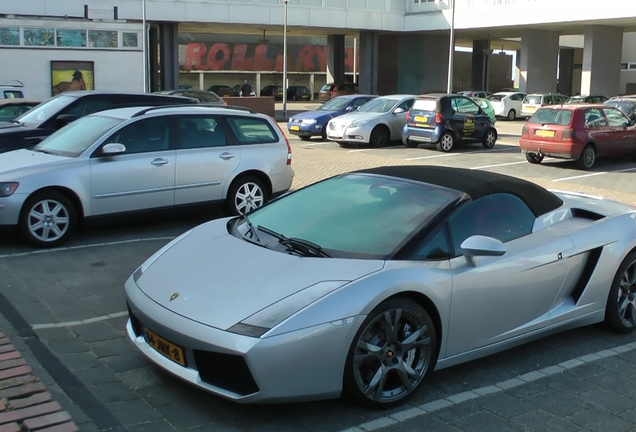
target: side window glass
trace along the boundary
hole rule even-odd
[[[591,109],[585,109],[585,127],[590,128],[599,127],[603,127],[607,126],[607,124],[600,109],[595,108]]]
[[[451,101],[451,107],[455,112],[459,112],[459,104],[458,102],[459,98],[452,98]]]
[[[353,108],[356,109],[368,102],[370,100],[367,98],[359,98],[355,100],[352,105]]]
[[[104,144],[111,143],[116,143],[123,144],[126,148],[125,154],[131,154],[151,152],[169,150],[169,127],[170,121],[165,117],[155,117],[137,121],[122,128],[106,140]]]
[[[530,233],[535,219],[534,215],[521,199],[513,195],[503,193],[490,195],[464,205],[450,218],[450,226],[455,254],[461,255],[460,244],[469,237],[475,235],[481,235],[491,237],[506,242],[521,237]]]
[[[476,103],[469,99],[459,98],[457,98],[458,104],[458,108],[459,106],[458,112],[466,113],[475,115],[479,113],[479,108],[476,104]]]
[[[542,104],[546,105],[550,105],[554,102],[553,101],[551,96],[545,96],[544,95]]]
[[[17,91],[13,90],[15,91],[4,91],[4,98],[9,99],[20,98],[24,98],[24,96],[22,92],[21,91]]]
[[[401,103],[398,107],[398,108],[402,108],[404,111],[408,111],[412,106],[414,102],[414,99],[410,99]]]
[[[250,144],[273,143],[278,141],[278,136],[267,121],[261,118],[237,117],[227,117],[226,119],[239,144]]]
[[[611,108],[605,108],[604,111],[608,121],[609,127],[617,127],[622,128],[626,127],[629,123],[628,119],[619,110]]]
[[[447,226],[445,225],[437,231],[433,236],[428,238],[414,254],[412,259],[419,260],[436,260],[447,259],[451,257],[451,251]]]
[[[82,117],[96,112],[105,109],[114,105],[114,101],[110,98],[83,98],[78,101],[78,103],[74,104],[60,114],[67,114],[74,115],[78,117]]]
[[[214,147],[225,146],[227,142],[226,128],[213,116],[181,116],[179,119],[180,149],[188,149]]]

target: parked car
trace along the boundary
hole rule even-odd
[[[0,225],[17,226],[25,240],[38,247],[54,247],[64,243],[83,219],[165,209],[215,202],[225,203],[231,214],[247,213],[290,189],[294,173],[291,167],[291,147],[277,123],[268,116],[225,107],[183,106],[164,107],[133,107],[104,111],[84,117],[61,129],[30,150],[24,149],[0,154]]]
[[[233,87],[234,95],[235,96],[240,97],[238,96],[242,96],[242,84],[238,84]],[[252,89],[249,96],[256,96],[256,94],[254,90]]]
[[[0,99],[0,122],[11,122],[21,115],[25,113],[29,110],[38,105],[41,101],[23,98],[14,98],[10,99]]]
[[[261,96],[272,96],[277,100],[282,100],[283,98],[283,87],[281,86],[273,85],[269,85],[264,87],[261,91]]]
[[[298,401],[346,396],[370,407],[387,408],[403,402],[425,384],[429,373],[514,347],[562,331],[601,322],[610,330],[621,334],[635,331],[633,282],[636,271],[636,223],[632,206],[579,194],[553,193],[529,181],[492,172],[439,166],[385,166],[339,175],[291,193],[241,218],[213,220],[184,233],[148,259],[124,283],[129,316],[125,329],[128,338],[148,360],[195,387],[239,403]]]
[[[526,95],[522,102],[521,116],[528,118],[534,114],[540,107],[565,103],[568,97],[560,94],[546,93],[535,93]]]
[[[155,92],[153,93],[157,94],[170,95],[181,96],[190,98],[195,99],[202,103],[220,105],[228,105],[225,101],[215,93],[212,91],[199,90],[187,89],[181,89],[179,90],[171,90]]]
[[[462,91],[457,93],[460,95],[465,96],[473,98],[477,98],[486,99],[494,93],[487,91],[481,91],[469,90],[467,91]]]
[[[230,87],[226,85],[213,85],[208,88],[208,91],[214,92],[217,95],[221,97],[230,97],[235,95],[234,92],[233,88]]]
[[[400,132],[406,121],[407,112],[411,107],[416,96],[399,94],[376,98],[362,105],[357,111],[348,113],[330,120],[327,127],[327,138],[343,145],[347,143],[362,144],[378,147],[386,145],[392,140],[401,139]]]
[[[15,119],[13,123],[0,125],[0,153],[16,149],[32,147],[57,130],[79,118],[95,112],[119,106],[146,105],[195,104],[198,100],[176,96],[148,94],[118,93],[113,93],[90,91],[74,91],[72,92],[65,92],[46,101]]]
[[[5,99],[27,98],[27,94],[24,85],[20,81],[14,80],[7,84],[0,84],[0,100]]]
[[[522,102],[526,95],[525,93],[517,92],[498,92],[488,97],[488,99],[492,105],[494,110],[495,116],[506,118],[511,121],[516,119],[518,115],[521,115],[522,107]]]
[[[334,97],[343,95],[352,94],[358,94],[358,84],[354,83],[328,83],[323,85],[319,91],[318,100],[329,100]]]
[[[519,142],[528,162],[535,164],[541,163],[545,156],[571,160],[575,160],[578,167],[582,169],[591,169],[599,157],[636,154],[636,134],[635,121],[631,120],[617,108],[605,105],[563,105],[542,108],[537,111],[528,121],[522,130],[522,135]]]
[[[617,108],[622,111],[625,115],[631,119],[636,121],[636,97],[613,97],[604,103],[604,105],[612,106]]]
[[[372,95],[348,95],[344,96],[339,96],[328,101],[322,105],[315,111],[302,112],[291,117],[287,124],[288,131],[292,134],[298,136],[302,140],[307,140],[314,136],[320,136],[324,142],[327,140],[327,124],[331,119],[350,112],[355,111],[361,106],[376,97]]]
[[[578,104],[582,103],[601,104],[608,100],[608,98],[604,96],[600,95],[582,96],[578,95],[576,96],[572,96],[568,98],[565,102],[567,104]]]
[[[289,86],[287,93],[287,99],[292,101],[301,100],[311,100],[311,92],[307,87],[303,86]]]
[[[460,143],[466,143],[481,142],[484,148],[491,148],[495,145],[497,138],[497,131],[492,120],[484,110],[471,98],[455,94],[429,94],[418,97],[415,101],[407,116],[407,121],[402,130],[402,141],[406,147],[417,147],[420,143],[434,144],[439,151],[450,152]]]

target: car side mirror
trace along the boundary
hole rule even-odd
[[[475,235],[466,239],[460,246],[460,247],[469,266],[475,267],[476,263],[475,258],[481,256],[501,256],[506,253],[506,249],[502,242],[494,238],[480,235]]]
[[[403,108],[399,107],[400,108],[396,108],[393,112],[393,114],[398,114],[403,113],[406,111]]]
[[[628,122],[628,126],[634,126],[636,124],[636,120],[632,119],[631,118]]]
[[[74,121],[80,118],[76,115],[68,114],[62,114],[58,116],[57,116],[55,120],[55,123],[58,128],[61,128]]]
[[[101,152],[102,155],[109,156],[123,153],[127,150],[126,149],[125,145],[118,143],[110,143],[103,146]]]

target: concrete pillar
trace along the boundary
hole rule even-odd
[[[255,86],[254,91],[257,97],[260,96],[261,86],[261,73],[257,71],[255,81]]]
[[[161,23],[159,36],[160,66],[161,76],[160,74],[161,90],[174,90],[179,88],[179,56],[178,50],[179,46],[178,35],[178,23]]]
[[[490,51],[490,40],[474,40],[473,43],[471,77],[471,90],[487,90],[486,78],[488,75],[488,54]]]
[[[532,29],[533,30],[523,30],[521,39],[520,72],[520,80],[519,87],[520,91],[528,93],[543,92],[555,92],[557,82],[557,63],[559,48],[559,32],[556,31]]]
[[[345,35],[328,35],[327,42],[327,82],[345,82]]]
[[[599,94],[609,97],[619,95],[620,85],[621,62],[623,39],[623,29],[618,27],[594,25],[585,27],[584,40],[583,65],[581,84],[581,95]]]
[[[205,87],[205,76],[203,72],[199,72],[199,90],[206,90]]]
[[[573,76],[574,54],[574,48],[568,48],[566,49],[561,49],[559,57],[559,75],[557,91],[562,94],[569,95],[573,94],[572,88]]]
[[[311,95],[310,96],[311,100],[315,99],[314,98],[315,84],[315,75],[316,74],[312,73],[310,75],[309,87]]]
[[[378,32],[372,31],[362,31],[359,38],[360,42],[359,47],[360,52],[359,57],[359,65],[360,69],[359,76],[359,91],[363,94],[378,94],[378,51],[379,39]]]
[[[447,85],[449,40],[448,35],[421,34],[423,35],[397,35],[398,40],[397,49],[398,56],[397,61],[397,87],[394,92],[406,94],[419,94],[429,92],[446,92]],[[383,65],[386,56],[384,50],[381,55]],[[387,46],[387,50],[392,49]],[[392,51],[396,51],[393,47]]]
[[[515,74],[514,85],[513,87],[518,89],[520,85],[520,56],[521,58],[520,50],[516,50],[515,60],[515,64],[514,66],[515,70]]]
[[[149,65],[150,87],[150,92],[159,91],[159,66],[158,45],[159,47],[158,29],[152,25],[149,30]]]

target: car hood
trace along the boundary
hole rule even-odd
[[[314,119],[318,120],[322,118],[326,119],[335,117],[341,114],[337,111],[308,111],[310,112],[305,112],[293,115],[292,119]]]
[[[363,119],[367,119],[372,120],[388,113],[380,113],[358,112],[352,112],[338,117],[338,121],[347,122],[351,122],[357,120]]]
[[[9,131],[25,127],[21,125],[13,122],[6,122],[2,121],[4,122],[0,122],[0,133]]]
[[[328,280],[351,281],[382,269],[384,261],[300,257],[278,252],[258,246],[228,233],[226,226],[228,219],[220,219],[197,227],[187,236],[160,255],[143,273],[136,281],[140,289],[154,301],[177,314],[209,326],[225,330],[272,304],[290,295],[319,282]],[[172,298],[178,292],[178,298]]]
[[[21,149],[0,154],[0,178],[4,178],[11,177],[11,175],[19,172],[21,176],[26,173],[26,169],[31,168],[36,170],[43,167],[68,160],[68,158],[66,157],[37,152],[25,149]]]

